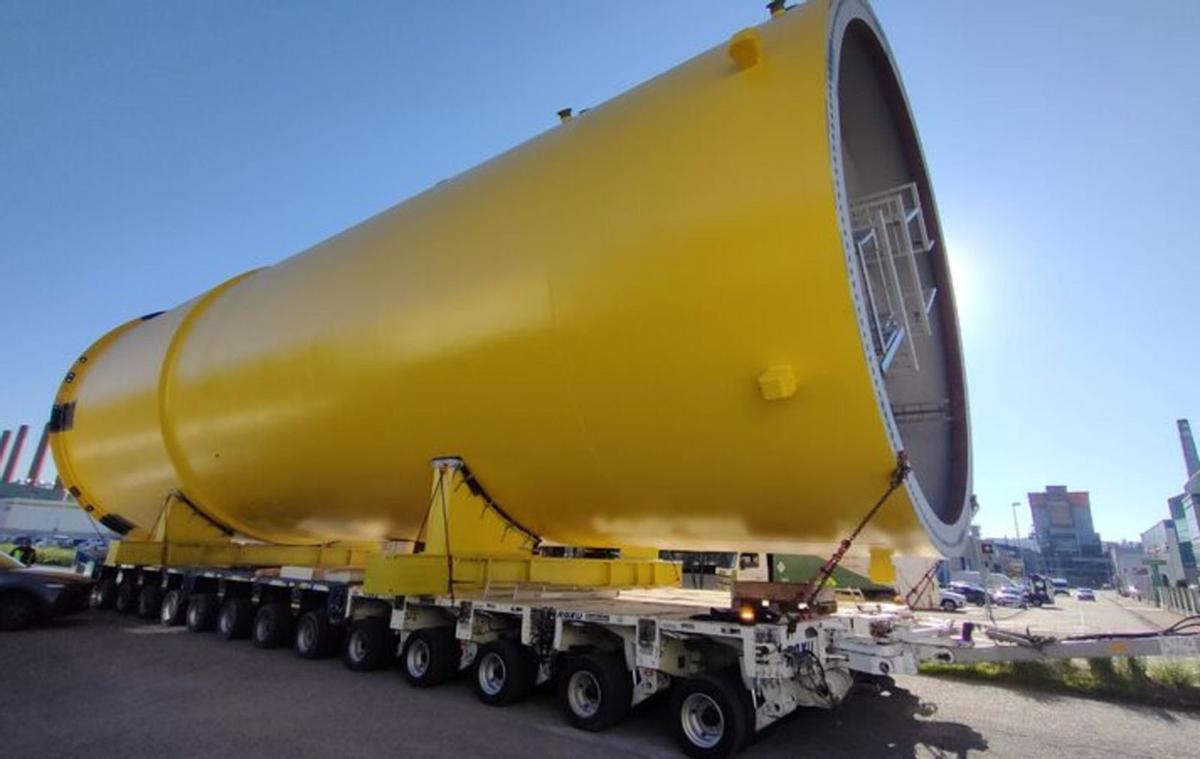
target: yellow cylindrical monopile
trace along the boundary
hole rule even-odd
[[[862,2],[813,2],[788,11],[612,100],[292,258],[232,280],[164,313],[120,326],[81,355],[56,398],[53,447],[63,480],[86,508],[133,537],[148,531],[173,491],[213,519],[251,538],[282,543],[417,539],[428,509],[433,458],[460,456],[512,519],[548,541],[576,545],[722,549],[828,543],[845,535],[886,488],[900,451],[906,451],[914,471],[864,534],[864,542],[903,551],[960,549],[969,517],[969,430],[959,335],[942,234],[921,149],[894,63],[873,16]]]

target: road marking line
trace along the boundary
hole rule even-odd
[[[124,628],[124,631],[132,634],[145,635],[168,634],[187,632],[188,628],[183,626],[164,627],[162,626],[145,626],[141,627],[134,627]]]

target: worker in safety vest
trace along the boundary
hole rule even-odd
[[[27,566],[31,566],[37,562],[37,555],[36,551],[31,544],[29,538],[20,538],[17,542],[17,546],[12,553],[13,557]]]

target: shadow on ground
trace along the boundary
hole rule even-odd
[[[988,742],[981,733],[966,724],[937,720],[937,705],[921,701],[909,691],[895,686],[882,692],[861,691],[854,693],[841,707],[831,712],[820,710],[803,710],[763,732],[747,755],[756,756],[758,746],[776,748],[781,745],[803,746],[806,752],[850,756],[890,756],[903,757],[928,756],[967,757],[969,752],[988,751]]]

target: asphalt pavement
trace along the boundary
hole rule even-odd
[[[215,636],[143,623],[108,612],[91,612],[44,628],[0,635],[0,748],[5,756],[182,757],[466,756],[608,758],[620,754],[642,757],[676,756],[661,699],[638,707],[627,721],[602,734],[581,733],[564,724],[548,691],[509,708],[490,708],[477,702],[465,679],[423,692],[409,687],[395,670],[364,674],[347,671],[339,660],[301,661],[288,650],[260,651],[244,641],[224,642]],[[764,732],[744,755],[751,757],[798,756],[1104,756],[1157,757],[1194,755],[1200,740],[1200,714],[919,677],[903,677],[889,695],[856,694],[835,711],[802,711]],[[1093,606],[1061,605],[1057,611],[1035,610],[1026,619],[1034,621],[1050,616],[1063,625],[1097,620],[1133,628],[1150,624],[1103,597]]]

